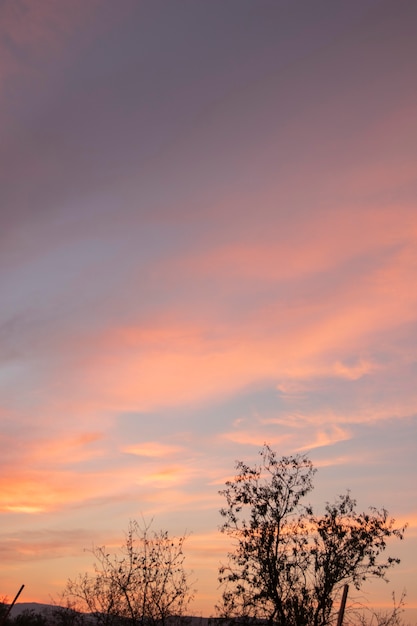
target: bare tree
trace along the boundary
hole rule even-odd
[[[344,584],[349,583],[359,589],[366,580],[372,577],[384,578],[387,570],[400,561],[395,558],[382,559],[381,555],[390,536],[402,539],[405,528],[396,528],[386,511],[372,508],[369,513],[356,513],[356,501],[347,493],[325,507],[324,515],[316,516],[309,505],[304,505],[302,500],[312,489],[315,470],[310,460],[302,455],[278,458],[268,445],[260,449],[262,464],[251,467],[240,461],[236,463],[237,474],[220,493],[226,498],[226,505],[220,512],[225,521],[220,529],[235,541],[235,550],[229,554],[229,561],[219,569],[219,581],[224,587],[222,602],[218,608],[220,616],[264,620],[280,626],[324,626],[333,622],[335,598]]]
[[[68,580],[64,595],[77,603],[77,608],[95,615],[99,623],[106,626],[126,621],[131,624],[145,626],[164,625],[168,617],[183,615],[193,597],[193,592],[190,587],[189,575],[184,568],[184,557],[183,546],[187,536],[170,537],[166,531],[152,532],[149,525],[142,527],[135,521],[131,521],[129,525],[124,544],[117,553],[112,554],[104,547],[94,547],[92,551],[95,558],[94,574],[85,573],[72,580]]]

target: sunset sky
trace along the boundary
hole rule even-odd
[[[219,532],[222,499],[218,492],[233,473],[236,458],[253,464],[264,441],[282,455],[306,452],[318,469],[311,501],[319,512],[326,502],[350,488],[360,508],[385,507],[400,523],[409,522],[405,541],[388,549],[403,561],[390,576],[390,583],[372,583],[356,599],[381,608],[406,589],[409,614],[417,622],[417,36],[417,2],[410,0],[3,0],[0,4],[0,486],[0,596],[12,599],[22,583],[26,585],[20,601],[49,602],[63,590],[67,579],[92,567],[91,544],[118,545],[130,519],[147,520],[175,535],[191,532],[184,551],[197,583],[193,613],[211,615],[220,596],[216,571],[231,545]]]

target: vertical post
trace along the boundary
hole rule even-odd
[[[345,609],[347,596],[348,592],[348,588],[349,588],[347,584],[345,584],[343,590],[342,598],[338,616],[337,625],[338,626],[342,626]]]

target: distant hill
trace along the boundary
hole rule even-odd
[[[20,603],[16,603],[13,607],[10,614],[11,617],[15,617],[19,615],[25,611],[33,611],[36,613],[47,613],[55,607],[53,605],[33,602],[24,602]]]
[[[10,617],[14,618],[19,615],[25,611],[32,611],[36,613],[44,614],[48,614],[52,610],[57,608],[56,605],[47,604],[32,602],[24,602],[20,603],[16,603],[11,610]],[[209,618],[192,616],[188,616],[183,619],[187,624],[187,626],[208,626]]]

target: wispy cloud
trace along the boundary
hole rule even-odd
[[[314,440],[305,445],[300,448],[301,451],[305,451],[320,447],[331,446],[342,441],[345,441],[351,438],[352,436],[347,430],[336,426],[330,428],[325,431],[319,430],[315,436]]]
[[[92,532],[80,529],[62,530],[56,530],[49,528],[45,528],[37,531],[27,530],[25,532],[5,533],[0,534],[0,554],[3,563],[7,565],[11,564],[17,561],[35,561],[61,558],[64,556],[74,556],[86,547],[91,546],[93,537]]]

